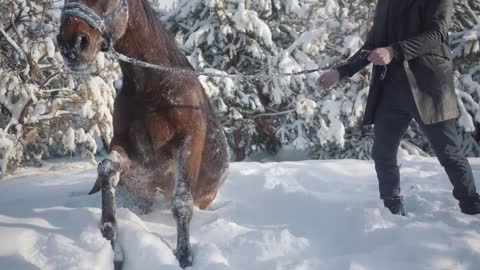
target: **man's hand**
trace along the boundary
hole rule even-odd
[[[333,85],[339,81],[340,75],[338,71],[336,70],[331,70],[321,74],[321,75],[319,79],[319,85],[321,90],[323,90],[329,88]]]
[[[393,60],[394,56],[394,51],[392,47],[386,47],[382,48],[378,48],[372,51],[368,58],[368,60],[374,64],[375,65],[387,65]]]

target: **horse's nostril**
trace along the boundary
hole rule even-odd
[[[71,62],[75,62],[77,58],[76,54],[72,52],[68,52],[65,56],[65,58],[66,58]]]
[[[79,39],[80,43],[80,47],[82,50],[86,50],[89,46],[90,42],[90,39],[88,35],[84,34],[83,34],[79,36],[80,40]]]

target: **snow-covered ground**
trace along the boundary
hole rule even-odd
[[[194,255],[194,269],[283,270],[420,270],[480,270],[480,218],[462,215],[451,195],[451,187],[441,168],[434,159],[415,158],[402,162],[403,184],[409,217],[392,216],[382,206],[377,194],[377,185],[372,163],[364,161],[313,161],[278,163],[236,163],[231,165],[231,174],[217,199],[207,211],[196,210],[191,228],[191,236]],[[17,270],[48,269],[67,270],[71,269],[100,270],[112,269],[112,251],[98,230],[100,196],[86,196],[95,178],[95,169],[81,161],[58,160],[49,163],[43,168],[22,168],[14,175],[0,181],[0,269]],[[121,244],[125,250],[126,260],[124,270],[179,269],[172,251],[175,245],[175,225],[169,210],[158,210],[146,216],[138,216],[124,208],[118,210]],[[475,175],[480,179],[480,159],[472,160]]]

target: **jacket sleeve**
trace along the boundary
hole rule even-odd
[[[451,21],[453,10],[453,0],[428,0],[425,7],[425,16],[426,30],[422,33],[412,38],[398,42],[392,45],[393,49],[396,51],[396,55],[401,61],[406,60],[410,60],[425,54],[439,51],[443,41],[448,41],[448,31]]]
[[[368,32],[366,40],[363,46],[352,56],[344,62],[337,66],[336,68],[340,75],[340,78],[351,77],[371,63],[365,58],[361,58],[360,55],[365,50],[371,50],[375,49],[373,43],[373,38],[374,32],[373,28]]]

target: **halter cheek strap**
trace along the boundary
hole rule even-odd
[[[121,5],[113,12],[109,14],[107,18],[103,19],[97,14],[95,10],[81,3],[75,2],[66,3],[62,9],[61,20],[61,24],[67,19],[71,17],[80,19],[86,23],[101,34],[107,44],[106,48],[103,48],[102,51],[110,51],[112,44],[112,35],[107,30],[107,26],[111,24],[116,17],[123,11],[128,15],[128,5],[127,0],[122,0]]]

